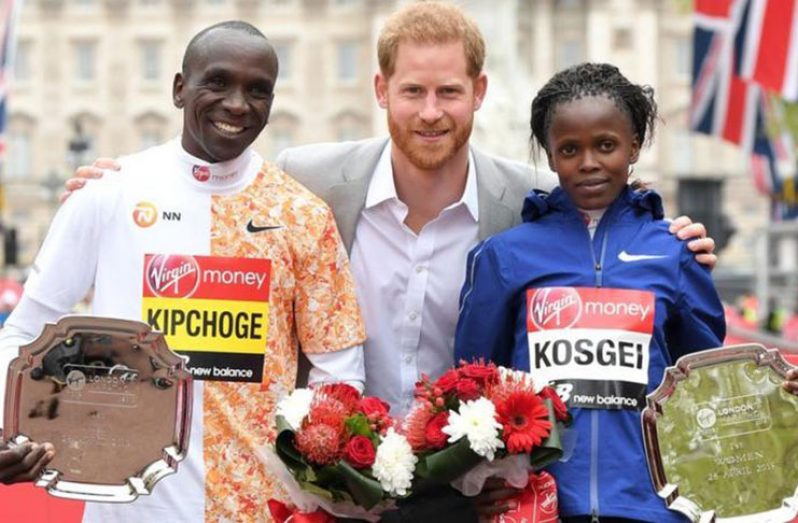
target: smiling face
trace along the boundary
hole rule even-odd
[[[176,107],[183,109],[183,124],[182,145],[188,153],[212,163],[230,160],[238,156],[255,140],[267,123],[273,99],[278,68],[276,55],[267,40],[241,31],[221,28],[208,32],[195,46],[187,60],[187,66],[183,73],[178,73],[175,77],[173,88],[173,99]]]
[[[614,101],[605,96],[586,96],[559,104],[555,107],[548,133],[546,148],[550,168],[558,174],[561,186],[569,195],[578,209],[595,210],[606,208],[618,197],[628,180],[630,166],[638,160],[640,144],[633,131],[630,117],[616,105]]]
[[[436,170],[441,168],[458,153],[467,154],[467,143],[472,130],[474,113],[480,106],[486,90],[487,81],[484,73],[473,79],[467,72],[467,64],[462,41],[441,44],[402,42],[398,45],[393,73],[387,78],[380,72],[375,79],[375,88],[380,106],[387,109],[389,130],[397,153],[416,167],[423,170]]]

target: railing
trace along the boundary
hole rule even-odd
[[[778,348],[783,352],[798,355],[798,342],[790,341],[783,338],[759,331],[747,329],[731,325],[727,325],[727,335],[753,343],[759,343],[768,348]]]

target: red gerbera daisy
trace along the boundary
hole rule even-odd
[[[551,428],[551,423],[548,419],[548,410],[544,402],[534,392],[526,391],[518,391],[510,393],[506,400],[497,405],[497,412],[499,421],[503,426],[502,438],[506,445],[507,451],[512,454],[523,453],[529,453],[534,447],[538,445],[549,435]]]

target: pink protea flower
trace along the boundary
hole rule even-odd
[[[403,427],[403,433],[414,451],[421,451],[428,449],[426,434],[427,425],[435,415],[432,409],[422,403],[418,403],[411,411],[405,419]]]
[[[341,456],[343,445],[343,432],[341,427],[336,426],[324,423],[307,423],[295,435],[295,444],[297,449],[308,462],[318,465],[328,465],[337,461]]]

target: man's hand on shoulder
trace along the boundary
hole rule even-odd
[[[9,484],[32,481],[36,479],[45,466],[52,460],[55,454],[54,447],[49,443],[40,444],[29,442],[11,449],[0,443],[0,483]]]
[[[711,271],[717,263],[717,257],[714,253],[715,247],[715,242],[713,238],[707,236],[706,227],[701,223],[693,223],[691,219],[687,216],[681,216],[671,221],[669,228],[670,232],[682,240],[688,240],[688,249],[694,253],[697,262],[708,267]]]
[[[79,190],[85,186],[86,180],[101,178],[104,170],[120,170],[121,166],[116,160],[109,158],[99,158],[91,165],[86,165],[78,167],[75,172],[73,177],[69,179],[65,182],[65,192],[60,195],[60,203],[64,203],[73,192]]]

